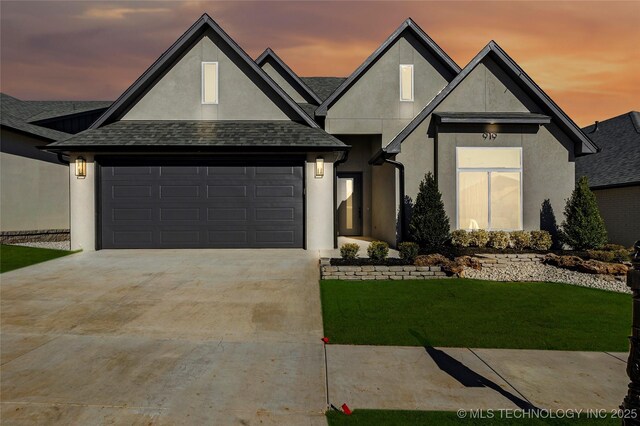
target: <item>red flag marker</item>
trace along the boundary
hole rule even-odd
[[[328,337],[324,337],[321,339],[325,344],[329,343],[329,339]]]
[[[352,413],[352,412],[346,403],[344,403],[341,407],[343,410],[344,414],[349,415],[353,414]]]

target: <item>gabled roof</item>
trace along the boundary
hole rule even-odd
[[[104,110],[111,102],[95,101],[24,101],[1,92],[0,94],[0,125],[24,133],[51,141],[67,138],[71,134],[38,125],[40,121],[51,119],[60,118],[87,112]]]
[[[601,151],[596,154],[581,157],[576,160],[576,178],[588,176],[590,188],[598,188],[640,184],[640,112],[636,111],[631,112],[614,117],[582,129],[598,145]]]
[[[188,50],[194,42],[201,38],[207,30],[213,30],[223,43],[227,44],[249,67],[270,89],[290,107],[296,118],[312,127],[318,127],[317,123],[303,111],[303,109],[292,100],[249,56],[212,18],[206,12],[126,90],[97,121],[93,123],[90,129],[94,129],[118,120],[138,98],[144,94],[147,88],[156,82],[158,78],[178,60],[184,52]]]
[[[397,136],[374,157],[375,158],[383,154],[396,154],[400,152],[400,145],[440,104],[475,68],[483,59],[489,55],[497,62],[532,99],[540,105],[545,113],[550,116],[555,123],[570,136],[576,145],[576,155],[598,152],[598,148],[566,114],[498,45],[495,41],[490,41],[470,62]]]
[[[460,68],[430,37],[410,18],[408,18],[348,77],[319,107],[316,111],[316,115],[321,116],[325,116],[329,107],[335,103],[396,41],[400,38],[405,30],[410,31],[417,39],[423,43],[432,54],[441,61],[443,65],[454,75],[460,73]]]
[[[257,151],[264,149],[303,150],[325,150],[340,151],[348,149],[348,146],[319,128],[288,120],[256,121],[247,120],[233,121],[183,121],[121,120],[103,126],[97,129],[86,130],[67,139],[47,145],[47,150],[60,151],[86,150],[105,151],[124,150],[131,151],[164,150],[168,151],[179,150],[215,150],[248,148]]]
[[[300,77],[302,81],[306,83],[307,86],[311,88],[322,101],[326,100],[346,79],[346,77]]]
[[[270,61],[278,66],[277,71],[284,77],[286,74],[294,84],[292,84],[301,96],[307,100],[307,103],[314,103],[318,105],[322,102],[320,99],[290,68],[271,48],[267,48],[255,61],[261,68],[265,62]]]

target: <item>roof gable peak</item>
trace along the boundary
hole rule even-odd
[[[359,79],[387,50],[391,46],[400,38],[405,30],[411,30],[414,36],[427,47],[427,48],[454,76],[460,72],[460,68],[420,27],[413,19],[409,17],[359,66],[319,107],[316,111],[316,115],[321,116],[326,116],[328,109]]]
[[[284,73],[290,77],[299,87],[298,92],[307,100],[318,105],[322,102],[315,92],[314,93],[287,64],[276,54],[274,50],[269,47],[267,47],[263,53],[256,58],[255,62],[260,67],[270,59],[278,65]]]
[[[207,30],[213,30],[223,43],[229,46],[241,60],[247,64],[251,71],[255,73],[260,80],[264,82],[271,91],[290,108],[290,112],[299,120],[314,128],[319,127],[317,123],[278,86],[249,56],[208,14],[205,13],[192,24],[187,31],[180,36],[112,105],[102,116],[91,125],[90,129],[94,129],[117,120],[124,115],[130,106],[136,102],[149,86],[153,85],[163,73],[176,63],[184,52],[191,47],[194,42],[203,37]]]

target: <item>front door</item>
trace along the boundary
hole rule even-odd
[[[338,173],[337,178],[337,194],[339,231],[339,235],[346,236],[357,236],[362,235],[362,173]]]

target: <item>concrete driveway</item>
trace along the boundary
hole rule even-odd
[[[325,388],[321,314],[316,253],[299,250],[126,250],[81,253],[1,275],[1,411],[3,423],[20,424],[151,424],[324,424]]]

